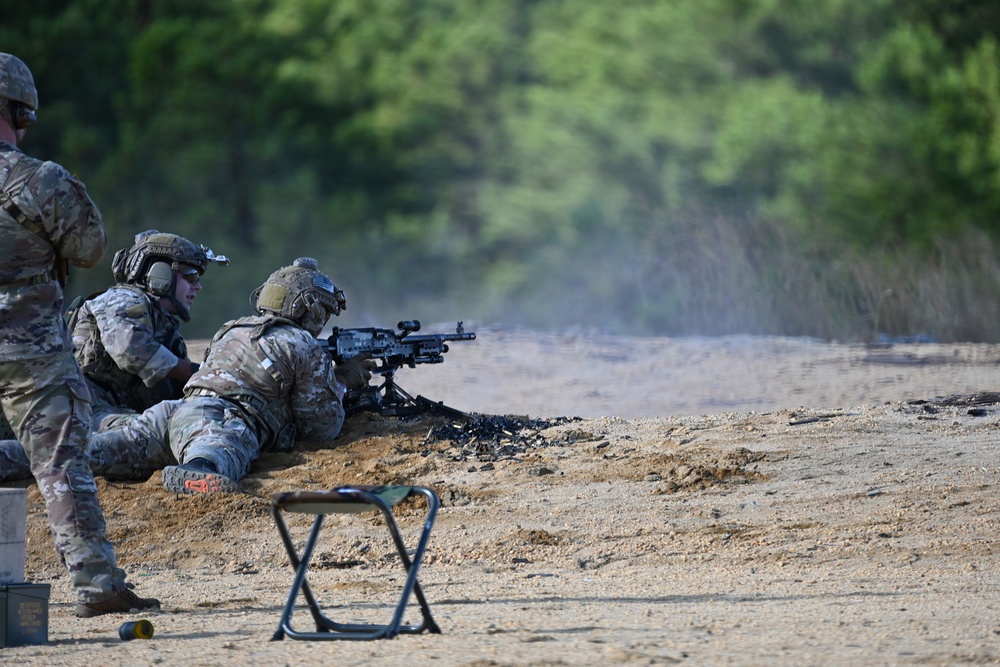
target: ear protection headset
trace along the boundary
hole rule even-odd
[[[157,261],[152,263],[146,273],[145,278],[146,285],[151,294],[157,296],[172,296],[175,284],[176,276],[169,263],[161,261]]]
[[[23,130],[37,122],[37,115],[33,110],[22,104],[12,101],[10,105],[11,116],[15,130]]]

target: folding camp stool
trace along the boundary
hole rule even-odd
[[[426,487],[393,485],[387,486],[358,485],[338,487],[332,490],[276,493],[271,496],[271,512],[295,572],[293,584],[284,607],[279,626],[271,641],[280,640],[287,636],[293,639],[316,640],[365,640],[394,637],[398,634],[414,634],[426,631],[440,633],[440,629],[431,616],[430,609],[417,578],[418,572],[440,502],[434,491]],[[407,574],[401,596],[390,621],[386,624],[352,623],[337,623],[323,613],[307,580],[307,571],[317,543],[325,515],[359,513],[380,510]],[[402,500],[414,495],[423,495],[427,501],[427,512],[423,529],[411,561],[391,509]],[[281,511],[316,515],[300,556],[297,551]],[[294,606],[301,590],[316,625],[316,632],[296,631],[291,624]],[[403,625],[402,620],[412,594],[417,599],[423,620],[418,625]]]

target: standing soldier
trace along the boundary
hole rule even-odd
[[[137,597],[129,587],[105,532],[105,523],[95,483],[85,457],[91,421],[90,393],[73,353],[63,314],[63,284],[68,263],[90,268],[102,258],[108,242],[100,214],[81,182],[56,163],[29,158],[16,147],[36,118],[37,94],[29,68],[17,57],[0,52],[0,232],[5,240],[0,249],[0,406],[31,461],[31,468],[46,504],[55,548],[66,567],[77,596],[76,615],[83,617],[159,608],[157,599]]]

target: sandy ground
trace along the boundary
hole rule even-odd
[[[479,331],[479,341],[454,344],[444,364],[401,370],[397,381],[407,390],[477,414],[550,418],[550,428],[530,428],[478,444],[436,435],[462,423],[433,416],[403,419],[364,414],[352,416],[337,442],[307,444],[290,454],[265,456],[248,479],[244,496],[211,498],[176,497],[162,489],[159,473],[143,483],[99,483],[112,539],[139,593],[162,598],[153,639],[122,642],[116,632],[128,616],[73,618],[71,590],[54,554],[37,488],[29,486],[27,577],[52,585],[48,644],[0,649],[0,665],[455,665],[959,665],[1000,663],[1000,565],[997,548],[1000,411],[996,396],[1000,347],[983,345],[850,346],[789,339],[623,339],[586,333],[538,334],[520,331]],[[421,483],[435,488],[443,500],[420,578],[442,632],[371,642],[270,642],[293,575],[268,512],[271,492],[359,483]],[[382,529],[369,515],[329,518],[309,581],[337,620],[388,619],[404,576]],[[422,520],[423,500],[401,505],[399,519],[411,544]],[[299,629],[311,629],[305,608],[296,614]],[[306,534],[305,517],[294,517],[296,537]]]

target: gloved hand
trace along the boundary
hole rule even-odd
[[[346,360],[335,367],[334,372],[337,380],[349,390],[359,389],[367,386],[372,376],[372,371],[377,369],[377,362],[374,360],[358,356]]]

